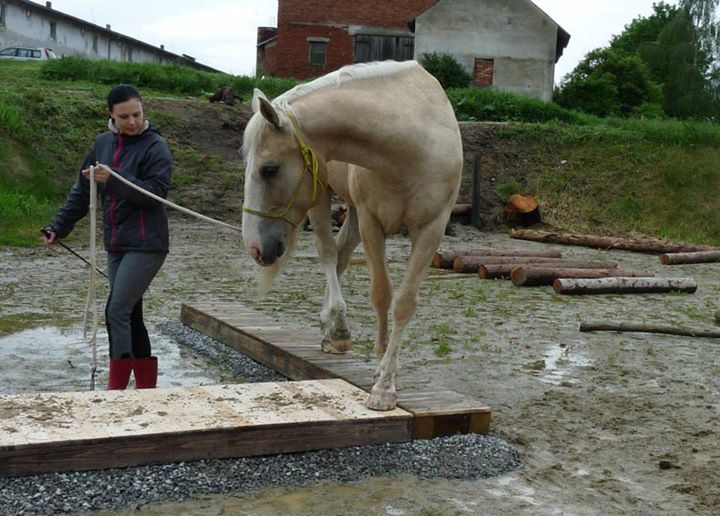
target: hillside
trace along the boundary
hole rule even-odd
[[[509,194],[522,190],[537,195],[544,222],[565,229],[617,235],[636,233],[701,243],[720,244],[720,219],[714,193],[720,185],[720,132],[716,125],[654,121],[609,122],[604,125],[501,123],[461,123],[466,161],[460,202],[469,201],[473,163],[478,154],[481,160],[483,205],[481,209],[484,230],[501,228],[504,203]],[[0,244],[29,244],[36,241],[36,232],[63,199],[95,134],[105,129],[104,101],[107,85],[77,81],[40,80],[37,66],[2,62],[0,73],[0,195],[5,200],[0,211]],[[235,223],[239,222],[243,179],[242,163],[238,153],[245,125],[251,113],[247,104],[226,105],[209,103],[206,96],[188,96],[144,89],[147,116],[169,140],[175,160],[171,199],[187,207]]]

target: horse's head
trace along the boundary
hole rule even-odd
[[[318,163],[311,150],[302,144],[293,115],[272,105],[262,93],[256,88],[252,104],[255,113],[245,129],[243,147],[245,162],[245,184],[242,228],[245,247],[250,256],[260,265],[271,266],[283,263],[293,245],[299,226],[303,221],[308,210],[316,203],[319,184]]]

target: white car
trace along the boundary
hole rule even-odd
[[[57,57],[53,50],[48,48],[32,47],[9,47],[0,51],[0,60],[5,59],[26,61],[27,60],[43,60],[54,59]]]

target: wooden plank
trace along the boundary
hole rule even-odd
[[[342,355],[323,353],[320,348],[321,335],[282,326],[266,315],[238,304],[207,303],[203,304],[182,304],[181,319],[183,323],[216,339],[247,355],[293,380],[333,378],[342,378],[354,386],[369,392],[373,384],[377,363],[352,352]],[[402,389],[398,390],[398,406],[411,413],[415,418],[413,434],[417,437],[446,435],[454,433],[488,433],[491,415],[490,408],[474,400],[467,399],[455,392],[437,389],[427,380],[416,380],[406,378]],[[229,321],[243,321],[236,325]]]
[[[0,395],[0,476],[13,476],[65,471],[125,467],[145,464],[272,454],[392,442],[405,442],[411,439],[411,414],[401,409],[387,412],[371,411],[364,406],[365,392],[340,379],[297,382],[267,383],[142,390]]]

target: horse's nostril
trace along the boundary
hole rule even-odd
[[[261,253],[259,248],[255,246],[251,246],[253,247],[250,247],[249,252],[250,256],[254,259],[258,259],[260,257]]]
[[[278,242],[276,248],[276,258],[279,258],[283,256],[285,252],[285,247],[283,243],[282,242]]]

